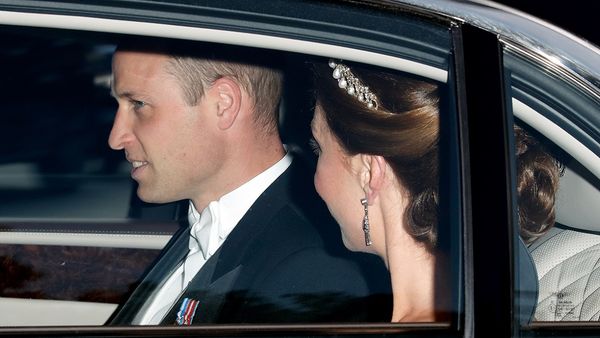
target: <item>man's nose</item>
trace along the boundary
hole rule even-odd
[[[128,142],[132,141],[133,135],[131,129],[130,123],[124,113],[122,113],[120,109],[116,113],[112,128],[108,140],[109,146],[114,150],[120,150],[124,149]]]

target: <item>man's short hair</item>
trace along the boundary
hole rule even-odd
[[[237,82],[253,101],[255,122],[269,131],[277,131],[279,106],[283,84],[283,75],[279,65],[280,58],[274,51],[245,47],[197,42],[177,42],[151,39],[147,41],[126,41],[119,44],[118,50],[128,50],[166,54],[171,57],[167,71],[177,78],[188,104],[192,106],[197,104],[209,87],[217,80],[227,76]]]

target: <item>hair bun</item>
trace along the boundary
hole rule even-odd
[[[555,224],[555,203],[559,182],[561,164],[545,150],[542,144],[520,127],[515,126],[515,144],[517,159],[517,187],[520,233],[525,243],[530,243],[545,233]]]

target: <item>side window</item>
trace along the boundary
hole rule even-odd
[[[451,30],[444,23],[397,13],[389,16],[375,8],[349,7],[347,15],[361,17],[361,28],[347,26],[337,5],[324,5],[317,13],[334,21],[322,26],[315,17],[302,31],[308,38],[288,41],[273,51],[271,36],[252,36],[262,49],[221,43],[62,30],[9,29],[1,34],[7,43],[0,55],[10,77],[0,95],[5,103],[0,113],[9,146],[0,155],[0,275],[7,276],[0,286],[0,313],[0,326],[181,325],[221,324],[216,330],[243,330],[246,325],[279,324],[273,331],[304,329],[337,334],[340,327],[370,333],[357,323],[372,323],[384,333],[443,330],[450,336],[460,335],[464,313],[462,185]],[[243,162],[225,193],[202,195],[213,187],[211,179],[226,166],[221,162],[227,149],[208,127],[200,138],[189,125],[198,121],[188,117],[201,112],[218,121],[219,130],[228,130],[235,123],[257,123],[245,116],[254,105],[280,114],[267,135],[275,140],[255,155],[282,150],[276,162],[244,181],[236,180],[255,168]],[[125,139],[118,127],[134,125],[145,133],[147,145],[160,147],[165,158],[176,153],[180,161],[164,164],[168,184],[158,184],[160,159],[118,143]],[[279,83],[279,70],[286,79],[279,105],[279,90],[262,85],[260,101],[251,102],[244,78],[230,75],[247,65],[266,82]],[[206,99],[195,97],[198,79],[194,63],[208,52],[228,70],[203,82]],[[249,151],[250,143],[263,141],[253,134],[235,145]],[[207,40],[219,40],[218,30],[210,31]],[[169,122],[164,130],[148,121]],[[168,109],[153,100],[157,97],[169,103]],[[302,54],[294,43],[309,46]],[[170,142],[166,135],[187,142]]]
[[[1,86],[4,104],[2,110],[2,151],[0,158],[2,169],[1,178],[2,200],[0,214],[7,218],[24,219],[43,218],[50,219],[73,218],[100,219],[125,219],[128,214],[129,197],[132,188],[121,166],[123,161],[107,149],[106,141],[115,107],[108,94],[110,79],[110,61],[114,46],[97,42],[57,37],[40,37],[17,34],[4,33],[3,39],[7,43],[1,54],[6,79]],[[35,60],[40,53],[47,55],[43,60]]]
[[[115,110],[114,102],[110,97],[110,64],[115,45],[96,39],[82,39],[63,33],[5,29],[2,33],[3,46],[0,55],[4,75],[0,90],[2,105],[0,112],[0,272],[2,278],[0,285],[0,326],[87,325],[101,325],[115,308],[126,299],[142,274],[158,254],[176,227],[137,222],[131,215],[130,202],[134,189],[123,155],[108,149],[107,140]]]
[[[514,141],[518,155],[516,159],[517,186],[514,193],[518,195],[518,217],[527,250],[517,253],[518,272],[516,276],[517,302],[523,307],[527,307],[533,313],[532,322],[520,321],[527,329],[536,329],[536,325],[560,322],[597,321],[600,310],[598,299],[599,284],[596,279],[600,244],[600,229],[598,209],[600,202],[600,150],[597,129],[593,122],[600,113],[600,103],[586,88],[573,81],[568,72],[557,67],[545,67],[543,58],[530,58],[519,46],[505,45],[504,59],[515,126],[521,126],[530,136],[530,141],[524,142],[522,134],[516,136]],[[535,283],[530,282],[522,267],[531,262],[535,269]],[[537,155],[527,155],[525,148],[537,151]],[[528,178],[536,181],[534,186],[526,182]]]

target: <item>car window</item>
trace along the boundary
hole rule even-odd
[[[516,274],[517,302],[524,306],[532,306],[533,318],[531,323],[520,321],[529,329],[550,323],[565,327],[564,322],[596,321],[600,310],[597,305],[597,291],[600,286],[595,279],[597,268],[597,249],[599,234],[597,207],[600,202],[600,157],[596,118],[600,115],[597,93],[569,73],[569,69],[556,64],[542,56],[527,51],[522,46],[506,43],[504,56],[512,109],[515,125],[522,126],[544,146],[543,154],[547,154],[560,163],[558,170],[541,159],[536,162],[539,170],[557,171],[556,183],[544,182],[556,188],[539,187],[538,197],[545,194],[545,201],[537,204],[531,202],[520,210],[529,208],[528,212],[547,219],[540,225],[541,235],[535,235],[526,242],[527,250],[519,252],[515,262],[521,272],[523,265],[533,262],[536,274],[537,287],[526,289],[522,275]],[[514,193],[521,198],[518,177]],[[547,178],[548,172],[537,174]],[[518,157],[515,168],[519,168]],[[517,149],[519,141],[515,140]]]
[[[123,155],[108,151],[106,139],[114,113],[114,104],[109,95],[110,81],[110,62],[114,44],[51,33],[13,31],[9,29],[2,32],[2,38],[6,43],[0,54],[5,80],[1,86],[3,106],[0,112],[0,203],[0,271],[3,281],[0,286],[0,311],[4,314],[0,320],[1,326],[88,325],[100,325],[128,295],[146,269],[156,257],[176,227],[167,217],[139,222],[132,216],[131,197],[134,190]],[[33,317],[26,318],[23,313],[31,313]]]
[[[0,312],[11,314],[0,319],[0,326],[98,326],[108,324],[138,289],[161,282],[149,278],[162,258],[161,251],[181,228],[180,221],[187,216],[187,204],[154,205],[142,202],[136,195],[137,187],[131,176],[131,167],[122,152],[110,150],[107,143],[117,106],[111,94],[111,60],[117,44],[125,39],[159,41],[154,38],[120,34],[44,28],[7,27],[1,34],[6,45],[0,54],[8,80],[2,84],[1,137],[5,137],[0,154],[0,238],[1,275],[7,276],[0,288]],[[435,166],[440,168],[434,184],[439,202],[436,216],[439,221],[437,246],[442,254],[438,266],[436,283],[443,284],[443,319],[405,326],[376,318],[366,324],[377,324],[378,330],[400,333],[408,327],[459,332],[459,322],[463,313],[461,267],[461,203],[455,88],[449,75],[453,73],[450,32],[446,25],[406,16],[384,16],[385,20],[376,21],[381,13],[374,10],[364,22],[372,32],[356,29],[339,21],[318,38],[324,49],[310,48],[301,50],[289,41],[279,46],[286,80],[280,111],[280,129],[288,150],[294,152],[313,171],[318,162],[309,143],[315,102],[312,79],[313,63],[327,63],[331,59],[372,70],[432,82],[438,87],[439,111]],[[390,314],[389,271],[368,267],[376,255],[353,254],[351,258],[366,267],[364,273],[372,279],[372,294],[380,311]],[[324,27],[313,21],[306,31],[309,43]],[[317,313],[320,306],[328,305],[327,298],[307,301]],[[340,240],[339,227],[326,230]],[[337,6],[324,6],[324,11],[338,10]],[[24,312],[36,314],[36,319],[22,316]],[[335,247],[346,256],[350,250]],[[403,20],[404,25],[392,25],[396,20]],[[370,38],[380,42],[370,46]]]
[[[30,37],[23,39],[18,35],[7,33],[5,38],[7,43],[1,55],[7,79],[1,86],[5,103],[2,110],[2,178],[2,216],[20,218],[74,218],[83,217],[91,219],[113,218],[122,219],[127,217],[128,198],[132,188],[121,165],[123,161],[106,150],[104,135],[109,131],[114,105],[106,96],[109,83],[111,46],[93,44],[66,38],[53,39]],[[43,60],[35,60],[39,54],[47,55]]]

